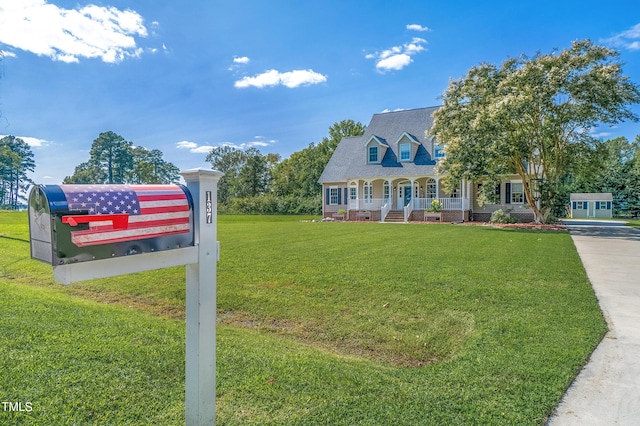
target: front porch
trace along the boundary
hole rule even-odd
[[[437,200],[442,204],[441,217],[442,222],[465,221],[469,221],[470,203],[468,199],[454,198],[418,198],[410,200],[408,204],[400,209],[391,209],[393,203],[388,199],[361,199],[349,200],[348,208],[345,219],[352,221],[360,221],[365,220],[385,222],[388,217],[398,218],[398,215],[404,222],[415,221],[427,221],[425,214],[431,207],[432,201]]]
[[[435,177],[420,177],[414,178],[355,180],[347,182],[349,198],[347,202],[347,220],[396,221],[425,221],[425,212],[430,209],[434,200],[438,200],[442,206],[441,213],[441,221],[469,221],[471,201],[470,200],[471,189],[469,184],[465,182],[451,193],[447,193],[440,188],[439,180]]]

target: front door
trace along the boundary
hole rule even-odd
[[[403,206],[407,206],[410,202],[412,197],[412,187],[410,186],[404,186],[403,189]]]

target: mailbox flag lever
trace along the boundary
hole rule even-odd
[[[75,227],[80,223],[96,222],[103,221],[111,221],[114,229],[128,229],[128,219],[129,215],[125,213],[119,214],[111,214],[89,215],[79,215],[63,216],[61,221]]]

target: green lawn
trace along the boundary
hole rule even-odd
[[[627,219],[626,222],[627,222],[626,225],[629,226],[633,227],[637,229],[640,229],[640,219]]]
[[[539,232],[456,225],[418,225],[301,222],[298,217],[218,216],[222,252],[218,270],[217,424],[364,424],[542,424],[604,333],[606,326],[571,239],[566,232]],[[49,266],[28,259],[28,232],[25,213],[0,213],[0,363],[0,399],[32,402],[32,413],[0,413],[0,423],[30,424],[182,424],[184,413],[184,267],[63,286],[53,283]]]

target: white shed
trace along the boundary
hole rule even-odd
[[[612,206],[613,198],[611,193],[572,193],[570,196],[570,218],[612,218]]]

